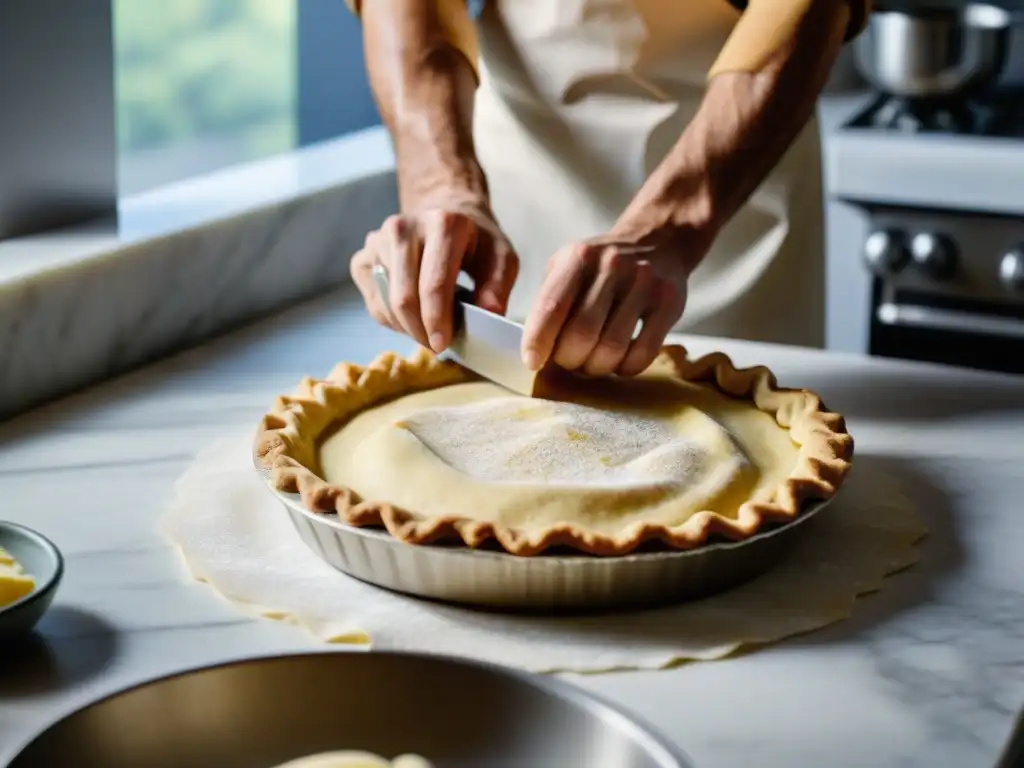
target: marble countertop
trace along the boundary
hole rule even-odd
[[[777,370],[781,382],[814,388],[848,418],[861,461],[883,462],[899,475],[933,532],[924,545],[922,562],[861,604],[853,619],[816,633],[723,661],[691,664],[671,670],[570,678],[639,712],[680,742],[699,767],[778,766],[985,768],[994,764],[1024,697],[1024,525],[1020,499],[1024,484],[1024,379],[747,343],[685,338],[696,353],[720,347],[742,364],[765,363]],[[276,393],[288,390],[303,374],[322,375],[337,360],[367,361],[381,350],[409,344],[369,323],[348,288],[240,332],[0,426],[0,517],[29,525],[51,537],[68,557],[65,580],[36,640],[0,665],[0,757],[60,713],[87,698],[148,677],[207,662],[318,647],[297,628],[242,616],[207,589],[184,578],[181,564],[158,532],[157,520],[171,484],[197,449],[221,433],[251,427]]]
[[[377,126],[275,156],[196,177],[120,199],[118,222],[99,222],[0,242],[0,419],[14,416],[42,403],[197,344],[225,330],[326,291],[348,280],[348,257],[362,246],[367,232],[398,209],[392,147],[384,127]],[[840,125],[867,97],[855,91],[822,96],[819,118],[826,150]]]

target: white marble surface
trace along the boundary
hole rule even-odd
[[[694,664],[663,672],[628,673],[572,679],[645,715],[679,742],[702,768],[757,766],[984,768],[993,765],[1024,695],[1024,523],[1020,500],[1024,482],[1024,380],[776,347],[704,339],[692,345],[698,351],[719,345],[742,363],[767,363],[777,370],[782,381],[821,390],[830,406],[845,413],[858,442],[860,466],[880,462],[898,473],[932,529],[919,566],[891,581],[883,592],[864,601],[852,620],[814,634],[724,661]],[[171,483],[196,449],[223,431],[250,427],[276,393],[286,390],[303,374],[321,375],[338,359],[366,360],[401,341],[369,324],[347,290],[0,427],[0,517],[27,524],[51,536],[67,555],[66,579],[34,645],[0,662],[0,755],[76,702],[133,681],[187,666],[255,654],[317,647],[301,630],[241,616],[203,586],[185,581],[179,562],[157,531],[157,519]]]
[[[124,372],[166,354],[191,346],[225,330],[347,281],[349,256],[362,245],[365,233],[397,208],[391,147],[385,129],[377,127],[288,153],[121,199],[119,220],[0,242],[0,420],[52,398]],[[864,97],[855,93],[823,96],[820,108],[823,137],[827,144],[836,127]],[[830,338],[847,317],[848,289],[830,292]],[[829,266],[830,275],[844,273]]]
[[[372,130],[120,200],[118,224],[103,223],[0,242],[0,419],[46,400],[118,374],[304,298],[321,293],[348,279],[348,258],[362,246],[366,233],[398,208],[390,146],[383,130]]]

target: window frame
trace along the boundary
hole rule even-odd
[[[381,124],[366,74],[360,21],[348,9],[342,0],[294,0],[296,4],[297,110],[298,146],[302,147]]]
[[[0,241],[104,220],[116,228],[119,199],[125,197],[118,188],[116,53],[114,34],[115,0],[34,0],[0,4],[0,72],[33,74],[0,78],[0,100],[7,114],[30,116],[29,120],[0,120],[0,166],[6,169],[0,180]],[[360,25],[341,0],[292,0],[296,7],[296,105],[296,149],[381,125],[366,77]],[[177,181],[203,177],[203,173]]]
[[[6,117],[0,121],[0,227],[0,241],[89,221],[114,218],[118,201],[113,17],[112,0],[33,0],[29,2],[0,3],[0,98]]]

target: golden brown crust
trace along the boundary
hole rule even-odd
[[[765,366],[737,369],[726,355],[717,352],[691,361],[681,345],[666,346],[650,370],[690,382],[710,384],[729,396],[750,400],[788,430],[799,447],[795,468],[766,503],[746,502],[733,520],[709,511],[698,512],[680,526],[649,525],[618,539],[570,525],[554,526],[542,537],[529,540],[514,529],[486,522],[456,517],[422,518],[413,512],[358,497],[352,490],[332,485],[318,476],[317,441],[332,425],[376,404],[408,393],[472,381],[472,375],[453,363],[443,362],[424,349],[407,359],[386,352],[365,367],[341,363],[325,380],[303,379],[294,395],[280,398],[262,421],[254,444],[260,465],[272,471],[272,485],[280,491],[300,493],[304,506],[317,513],[335,513],[341,521],[353,526],[384,526],[393,537],[412,544],[428,544],[437,540],[459,539],[473,548],[493,539],[512,555],[531,556],[561,545],[592,555],[611,556],[627,554],[645,542],[658,541],[676,549],[691,549],[706,543],[712,534],[736,541],[751,537],[767,524],[796,520],[806,502],[832,498],[851,469],[854,444],[842,416],[828,411],[817,395],[806,390],[779,388],[775,377]]]

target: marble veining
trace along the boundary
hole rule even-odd
[[[1020,515],[1020,490],[1024,485],[1024,379],[763,345],[687,338],[693,351],[726,350],[739,364],[768,363],[783,381],[819,389],[831,407],[847,415],[862,464],[879,461],[899,477],[931,529],[920,564],[862,603],[850,621],[724,661],[692,664],[671,670],[569,678],[640,713],[680,743],[701,768],[776,766],[983,768],[993,765],[1024,697],[1024,516]],[[131,682],[205,662],[322,647],[295,628],[242,616],[203,586],[190,582],[156,525],[172,483],[197,449],[217,436],[250,432],[263,409],[304,374],[323,375],[338,360],[366,361],[385,348],[409,349],[408,342],[369,323],[350,286],[328,296],[146,369],[35,411],[0,427],[0,517],[29,525],[52,537],[68,557],[65,581],[35,640],[3,659],[0,677],[0,758],[57,714],[88,698]]]

